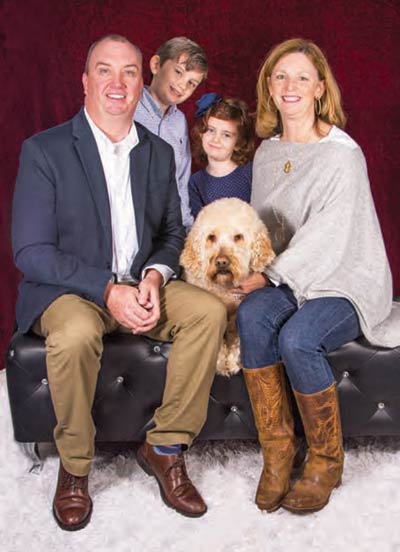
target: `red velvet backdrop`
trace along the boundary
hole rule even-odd
[[[349,117],[347,129],[364,150],[368,163],[372,188],[394,277],[395,294],[400,291],[400,226],[398,222],[400,173],[398,160],[400,93],[398,76],[400,64],[399,25],[400,17],[398,0],[259,0],[165,0],[0,0],[0,46],[1,56],[0,117],[3,136],[1,149],[0,250],[1,275],[0,296],[0,356],[1,360],[13,328],[15,301],[19,276],[13,264],[10,246],[10,209],[21,141],[27,136],[69,119],[80,107],[82,102],[81,74],[88,46],[98,37],[111,32],[126,35],[143,50],[146,68],[150,56],[162,42],[173,36],[186,35],[203,45],[209,56],[211,70],[207,81],[183,107],[191,124],[195,99],[205,91],[241,97],[255,108],[255,86],[258,69],[267,51],[273,45],[285,39],[300,36],[313,40],[325,51],[343,92],[345,109]]]

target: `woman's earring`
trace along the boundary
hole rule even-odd
[[[322,108],[321,100],[320,98],[316,98],[315,101],[315,112],[318,118],[321,114]]]

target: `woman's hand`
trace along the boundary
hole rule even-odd
[[[241,296],[247,295],[251,292],[264,287],[270,285],[268,278],[264,273],[253,273],[245,280],[242,283],[239,287],[231,289],[230,292],[232,295]]]

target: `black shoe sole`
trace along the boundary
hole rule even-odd
[[[207,506],[205,511],[200,513],[190,513],[179,509],[170,503],[167,498],[164,492],[162,485],[153,471],[143,456],[141,454],[139,449],[137,452],[137,460],[138,464],[143,470],[147,475],[155,478],[159,487],[161,497],[165,505],[186,517],[193,518],[197,518],[203,516],[207,511]]]

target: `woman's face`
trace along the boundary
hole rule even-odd
[[[277,108],[280,112],[283,119],[288,118],[314,117],[314,100],[321,97],[324,91],[324,82],[319,80],[318,73],[315,67],[308,57],[304,53],[296,52],[285,55],[278,61],[273,70],[271,75],[267,80],[269,91]]]

